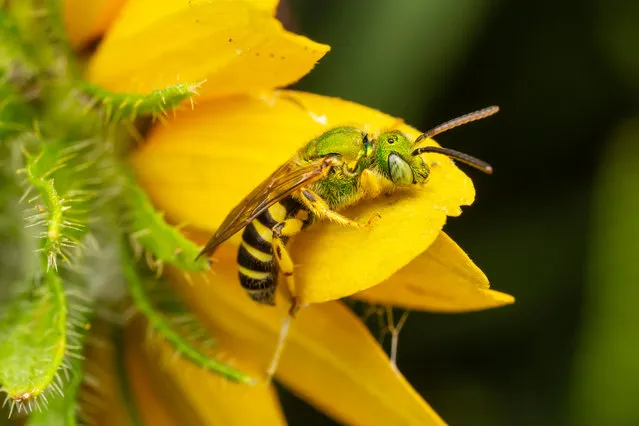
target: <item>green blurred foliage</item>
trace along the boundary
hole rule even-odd
[[[467,112],[496,103],[502,108],[499,115],[437,137],[442,145],[470,153],[493,164],[496,174],[487,177],[466,168],[477,188],[477,202],[447,224],[447,231],[488,275],[493,288],[516,296],[514,306],[484,312],[460,315],[412,314],[400,337],[399,368],[450,425],[639,425],[639,316],[632,308],[639,282],[637,235],[639,160],[634,157],[639,141],[639,128],[626,126],[620,137],[617,128],[639,110],[639,2],[592,0],[581,1],[429,0],[335,0],[316,2],[292,0],[280,4],[280,16],[288,28],[331,46],[332,50],[296,88],[357,101],[399,117],[423,130]],[[291,424],[319,425],[334,424],[282,391]]]
[[[578,347],[573,382],[574,410],[572,414],[576,424],[612,424],[622,426],[637,425],[639,418],[636,396],[639,385],[639,341],[638,337],[639,311],[635,305],[639,298],[639,270],[636,260],[639,249],[639,222],[636,215],[639,210],[639,193],[636,188],[639,180],[639,116],[617,128],[606,146],[606,151],[603,155],[594,193],[591,242],[586,283],[587,296],[583,325],[581,329],[581,343]]]

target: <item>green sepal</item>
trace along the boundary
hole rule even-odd
[[[167,115],[167,111],[175,108],[184,101],[191,99],[198,94],[197,90],[202,83],[184,84],[176,84],[144,94],[112,92],[98,85],[84,81],[75,83],[83,93],[90,98],[89,106],[97,106],[101,108],[107,121],[133,120],[139,116],[150,116],[154,118],[161,118]]]
[[[128,177],[124,193],[125,202],[129,205],[130,219],[130,239],[138,255],[143,249],[153,255],[156,265],[167,263],[175,266],[182,270],[198,272],[207,271],[210,267],[209,261],[203,257],[195,260],[201,248],[183,235],[178,229],[166,222],[163,215],[156,211],[148,196],[137,184],[132,174],[128,173]]]
[[[174,349],[176,353],[204,369],[219,374],[232,381],[249,384],[254,384],[255,380],[244,373],[233,368],[217,360],[206,352],[207,342],[197,342],[197,336],[206,336],[207,334],[205,330],[185,307],[180,307],[177,295],[173,294],[167,299],[171,301],[171,312],[161,311],[152,301],[149,289],[150,285],[162,285],[159,281],[151,282],[141,279],[130,260],[130,256],[124,255],[123,260],[124,274],[129,286],[131,297],[136,308],[145,318],[148,324],[149,331],[167,341]],[[187,318],[191,330],[189,338],[177,331],[179,327],[172,323],[171,316],[177,319]],[[185,322],[181,321],[181,326],[185,327]]]
[[[93,208],[98,186],[104,182],[95,171],[101,163],[100,154],[93,150],[93,141],[89,140],[72,143],[56,140],[40,142],[41,150],[37,155],[32,155],[25,151],[26,165],[23,171],[30,185],[23,197],[29,205],[33,206],[33,214],[27,218],[28,226],[44,228],[41,234],[42,242],[42,250],[47,260],[48,267],[57,267],[58,258],[67,261],[70,250],[77,245],[88,229],[89,214]]]
[[[57,393],[48,398],[45,409],[32,412],[27,422],[27,426],[75,426],[78,422],[79,403],[78,396],[83,380],[83,373],[82,369],[83,359],[76,357],[70,360],[70,367],[72,372],[69,380],[63,387],[61,393]]]
[[[66,368],[60,375],[65,379],[63,384],[57,383],[53,386],[55,391],[48,399],[46,410],[34,411],[29,418],[27,426],[73,426],[81,422],[81,402],[80,393],[84,380],[87,361],[85,360],[87,336],[91,329],[92,322],[95,316],[94,312],[95,304],[99,294],[104,291],[107,284],[113,292],[113,284],[108,274],[115,268],[107,254],[107,250],[99,248],[95,232],[88,235],[83,241],[86,248],[75,252],[72,268],[66,268],[61,271],[65,286],[68,303],[67,326],[67,334],[65,360]]]
[[[28,218],[29,226],[44,226],[45,230],[41,234],[42,240],[42,250],[47,260],[47,267],[57,268],[58,257],[67,260],[69,249],[75,246],[87,230],[88,213],[90,209],[90,202],[94,197],[94,193],[85,187],[86,181],[83,177],[79,168],[87,169],[87,165],[79,157],[88,144],[79,143],[74,145],[64,146],[60,141],[50,141],[41,144],[42,148],[38,155],[31,155],[25,152],[27,162],[24,171],[28,181],[36,191],[26,191],[25,196],[28,203],[34,206],[35,214]]]
[[[67,303],[61,280],[56,271],[51,269],[35,280],[23,292],[14,298],[0,322],[0,381],[3,390],[16,404],[16,408],[20,411],[24,408],[34,408],[45,392],[60,386],[62,382],[61,370],[70,366],[62,366],[66,351],[67,327]]]
[[[28,426],[74,426],[78,424],[77,417],[77,413],[79,409],[77,398],[80,387],[82,383],[82,374],[75,374],[69,382],[65,386],[63,390],[64,396],[54,395],[49,401],[44,409],[33,411],[29,417],[26,424]],[[80,365],[74,365],[72,368],[77,371],[82,370]]]

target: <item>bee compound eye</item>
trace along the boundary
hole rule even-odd
[[[388,158],[388,166],[389,172],[391,179],[395,184],[400,185],[407,185],[411,184],[415,182],[414,174],[412,169],[408,163],[399,155],[395,152],[392,152]]]

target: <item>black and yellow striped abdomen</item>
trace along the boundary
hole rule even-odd
[[[278,224],[288,219],[293,219],[303,221],[303,228],[311,222],[311,215],[300,202],[289,196],[272,206],[247,225],[242,234],[242,242],[239,248],[237,259],[239,267],[239,279],[242,286],[252,299],[260,303],[275,305],[275,291],[277,283],[278,271],[273,254],[273,247],[274,229]],[[281,236],[280,239],[285,245],[288,240],[288,236]]]

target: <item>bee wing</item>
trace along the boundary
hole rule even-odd
[[[196,259],[203,255],[209,255],[214,252],[217,246],[246,226],[254,219],[271,206],[285,198],[304,185],[311,183],[323,177],[328,170],[339,163],[337,156],[330,156],[321,158],[300,166],[294,158],[281,166],[271,175],[246,196],[229,214],[213,236],[198,255]]]

